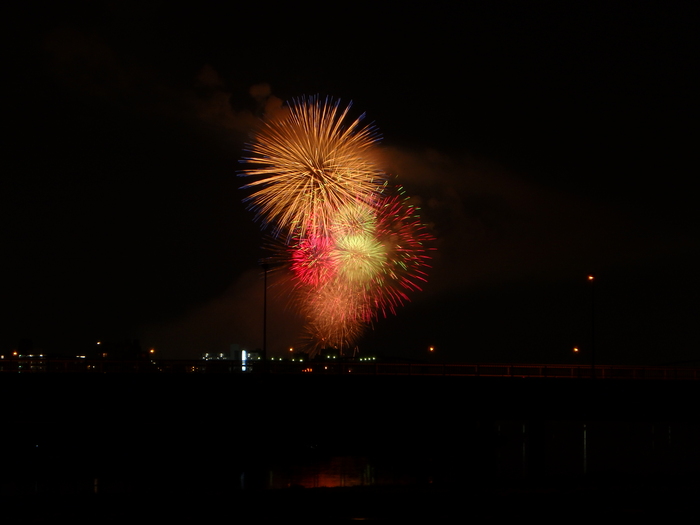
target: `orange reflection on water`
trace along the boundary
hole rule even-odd
[[[347,487],[369,485],[374,484],[374,470],[365,457],[337,456],[314,462],[310,464],[296,464],[272,469],[270,473],[270,488],[278,488],[301,487],[305,488],[332,487]]]

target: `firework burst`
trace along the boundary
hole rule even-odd
[[[256,179],[244,187],[255,190],[248,200],[265,223],[272,226],[274,238],[286,247],[282,250],[290,270],[297,305],[306,318],[305,334],[306,348],[312,355],[326,347],[346,349],[354,345],[367,327],[381,315],[386,316],[409,299],[409,293],[421,289],[420,283],[426,280],[429,245],[433,239],[420,221],[417,208],[410,205],[401,188],[394,190],[389,186],[388,178],[373,161],[371,151],[378,137],[372,127],[362,127],[360,118],[350,122],[348,116],[349,106],[341,110],[338,102],[311,98],[294,101],[285,117],[264,122],[249,147],[248,168],[242,174]]]
[[[322,231],[327,228],[334,214],[350,202],[372,203],[385,182],[386,176],[373,159],[372,148],[376,145],[378,137],[373,127],[362,125],[362,116],[354,121],[349,118],[350,105],[341,110],[338,102],[327,99],[322,103],[314,96],[293,101],[285,117],[264,121],[248,148],[250,155],[243,160],[249,167],[241,174],[255,179],[244,187],[255,190],[248,200],[257,213],[265,222],[273,224],[278,233],[305,235],[307,230]]]

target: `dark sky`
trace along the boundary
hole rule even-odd
[[[3,255],[1,352],[10,351],[24,337],[46,352],[88,345],[97,340],[137,339],[168,357],[197,357],[203,351],[227,351],[229,343],[261,346],[262,279],[257,265],[263,236],[242,202],[239,158],[255,119],[270,105],[304,95],[328,95],[350,102],[382,131],[385,164],[422,206],[424,219],[437,238],[430,283],[396,317],[380,319],[359,345],[362,351],[409,358],[421,358],[432,343],[442,359],[477,361],[569,362],[574,344],[585,348],[590,334],[591,306],[586,274],[595,271],[596,348],[602,363],[657,363],[700,360],[697,330],[700,308],[697,178],[698,9],[693,2],[615,2],[602,8],[561,3],[484,2],[458,8],[423,3],[419,8],[356,10],[351,4],[318,10],[194,3],[187,8],[160,2],[88,2],[30,8],[14,15],[7,67],[5,163],[2,197]],[[271,287],[270,353],[281,353],[296,341],[298,322],[280,285]]]

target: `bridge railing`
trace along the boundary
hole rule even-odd
[[[346,361],[314,361],[298,362],[269,360],[265,363],[258,361],[208,360],[135,360],[18,358],[0,360],[0,373],[92,373],[97,374],[142,373],[159,374],[188,373],[211,374],[241,374],[265,372],[272,374],[287,374],[376,375],[500,377],[525,378],[591,378],[592,370],[588,365],[547,364],[502,364],[498,363],[472,364],[405,363]],[[600,365],[595,367],[595,377],[601,379],[700,380],[700,367],[631,366],[627,365]]]

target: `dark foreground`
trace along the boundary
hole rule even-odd
[[[485,489],[364,487],[274,490],[228,494],[114,495],[39,496],[15,498],[3,502],[4,523],[76,523],[80,524],[167,523],[346,523],[354,521],[372,521],[380,523],[450,523],[477,519],[490,521],[535,519],[539,523],[560,523],[563,519],[576,522],[580,519],[595,520],[615,518],[638,519],[643,522],[652,519],[686,519],[697,511],[697,484],[693,486],[671,487],[620,487],[590,488],[584,487]]]
[[[700,381],[630,381],[435,377],[196,375],[37,375],[0,374],[0,395],[3,401],[2,466],[0,493],[5,514],[17,522],[50,522],[62,517],[80,522],[119,523],[136,520],[215,522],[219,520],[284,521],[295,518],[325,522],[363,518],[387,521],[419,517],[424,521],[462,517],[533,516],[544,521],[570,516],[595,516],[602,512],[628,516],[655,514],[670,516],[692,508],[700,483],[700,419],[696,407],[700,392]]]

